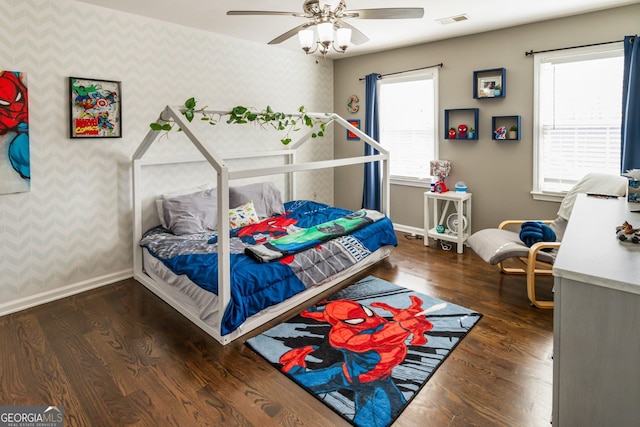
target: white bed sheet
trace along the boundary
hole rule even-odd
[[[177,275],[168,268],[158,259],[150,254],[148,250],[144,247],[143,252],[143,263],[145,272],[155,281],[158,287],[171,297],[178,301],[182,306],[190,311],[207,324],[213,327],[217,326],[217,317],[216,315],[218,310],[217,295],[202,288],[194,283],[185,275]]]

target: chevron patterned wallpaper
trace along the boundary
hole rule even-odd
[[[132,214],[130,158],[152,122],[166,104],[180,104],[189,96],[196,96],[200,104],[222,109],[237,105],[245,105],[260,109],[269,105],[280,111],[294,111],[302,104],[310,111],[331,111],[333,104],[333,65],[331,61],[317,65],[311,57],[268,46],[243,41],[66,0],[0,0],[0,69],[20,71],[27,73],[30,100],[31,192],[0,195],[0,315],[132,276]],[[67,80],[69,76],[122,81],[123,139],[69,139]],[[333,198],[332,172],[321,172],[314,176],[302,176],[298,182],[299,196],[330,202]],[[333,139],[330,135],[314,143],[304,154],[305,160],[333,158]],[[172,136],[153,146],[154,155],[182,155],[187,148]],[[224,144],[233,145],[236,138],[243,138],[242,148],[255,146],[259,141],[245,138],[237,128],[221,138]]]

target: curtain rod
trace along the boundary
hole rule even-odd
[[[546,50],[536,51],[531,50],[527,52],[525,52],[525,56],[529,56],[534,54],[541,53],[551,52],[565,50],[577,48],[589,47],[603,45],[623,42],[625,40],[618,40],[614,41],[611,41],[584,45],[567,47]]]
[[[438,63],[440,64],[435,64],[428,66],[413,69],[384,74],[379,75],[379,79],[383,77],[398,74],[415,71],[426,69],[438,66],[439,67],[443,67],[444,63]],[[361,78],[359,78],[359,81],[365,80],[367,78],[365,77]]]

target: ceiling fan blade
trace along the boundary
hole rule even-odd
[[[278,44],[296,35],[299,31],[307,28],[307,27],[315,25],[314,22],[306,22],[286,32],[272,40],[267,44]]]
[[[424,8],[381,8],[379,9],[372,9],[350,10],[344,11],[343,16],[346,17],[354,17],[362,19],[399,19],[422,18],[424,15]]]
[[[227,12],[227,15],[267,15],[284,16],[305,17],[305,15],[300,13],[292,12],[273,11],[241,10],[233,10]]]
[[[351,41],[352,44],[357,45],[363,44],[369,41],[369,38],[363,33],[359,30],[353,26],[341,20],[336,20],[335,26],[339,28],[348,28],[352,30]]]

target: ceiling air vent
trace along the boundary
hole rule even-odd
[[[451,24],[454,23],[464,21],[469,19],[468,15],[464,14],[460,14],[462,15],[458,15],[450,17],[438,19],[436,21],[443,25]]]

